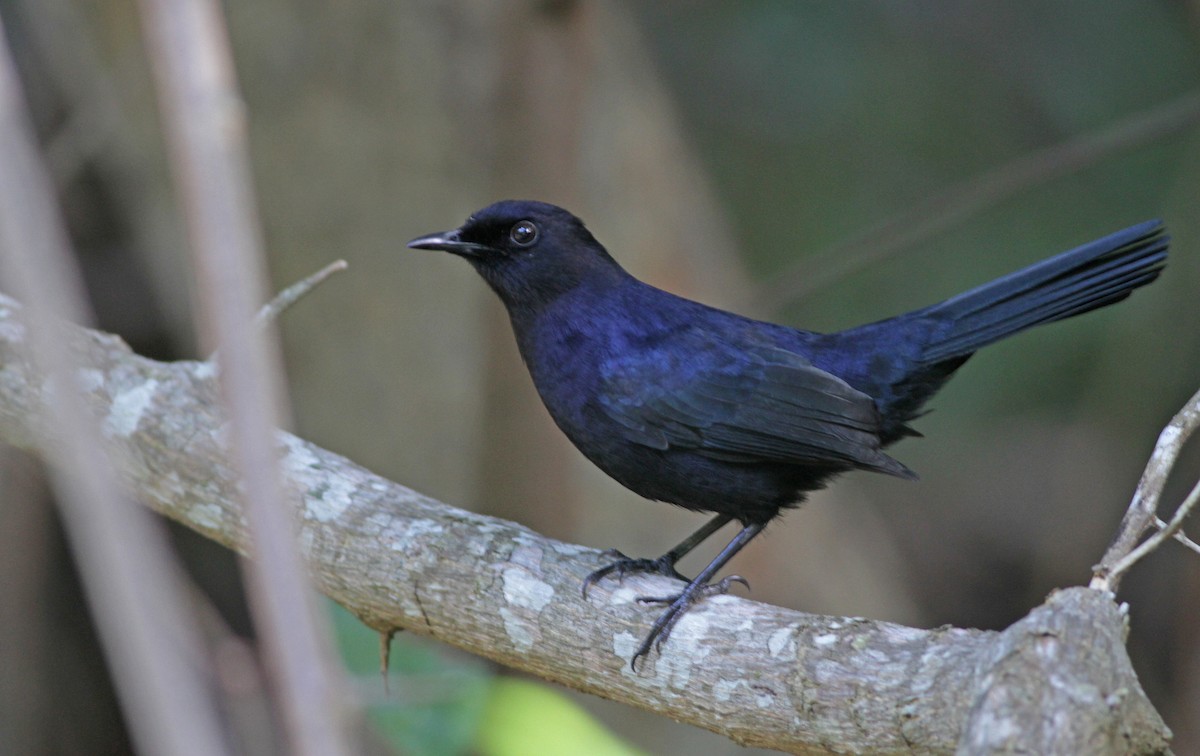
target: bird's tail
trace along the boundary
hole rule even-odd
[[[919,361],[927,366],[965,357],[982,347],[1033,326],[1067,318],[1120,301],[1135,289],[1153,281],[1165,265],[1168,242],[1162,223],[1156,220],[1135,225],[1000,278],[926,309],[921,314],[947,324],[935,332],[921,351]]]

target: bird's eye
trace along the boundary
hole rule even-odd
[[[521,247],[527,247],[533,244],[537,239],[539,234],[537,226],[531,221],[523,220],[514,225],[510,231],[510,238],[513,243]]]

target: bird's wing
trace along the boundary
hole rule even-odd
[[[644,352],[635,357],[617,358],[602,364],[601,373],[605,386],[600,403],[605,414],[621,426],[626,440],[656,449],[687,448],[709,457],[736,463],[774,462],[819,465],[844,465],[915,478],[907,468],[880,451],[880,418],[873,400],[835,376],[817,368],[799,355],[769,346],[731,348],[709,342],[681,357],[678,349]]]

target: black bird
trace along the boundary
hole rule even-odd
[[[711,578],[772,520],[839,473],[859,468],[911,479],[916,474],[881,450],[915,431],[906,424],[975,350],[1035,325],[1056,321],[1114,303],[1156,278],[1166,263],[1168,239],[1160,221],[1145,222],[1030,266],[933,306],[837,333],[821,334],[750,319],[670,294],[638,280],[625,271],[575,216],[557,206],[535,201],[501,201],[475,213],[459,229],[415,238],[408,247],[446,251],[465,258],[501,298],[509,314],[520,352],[543,401],[558,426],[585,456],[624,486],[645,497],[717,515],[699,530],[658,559],[632,559],[612,551],[617,560],[586,577],[582,591],[607,576],[650,571],[688,582],[678,595],[638,600],[667,605],[630,661],[634,668],[656,643],[661,647],[678,618],[703,596],[727,590],[735,576],[713,583]],[[676,562],[732,519],[743,528],[711,562],[690,582],[675,570]]]

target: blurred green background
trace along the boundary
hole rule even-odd
[[[922,626],[1006,627],[1057,587],[1085,583],[1118,523],[1158,431],[1200,383],[1200,4],[1185,2],[699,2],[255,0],[226,4],[248,116],[257,189],[274,286],[280,288],[343,256],[351,265],[283,318],[285,346],[298,433],[442,501],[518,520],[559,539],[657,556],[697,526],[703,517],[640,500],[589,466],[553,429],[520,364],[501,306],[463,263],[403,248],[409,237],[458,225],[469,212],[502,197],[534,197],[570,207],[632,272],[661,287],[756,316],[831,331],[929,304],[1033,261],[1149,217],[1163,217],[1176,241],[1163,278],[1117,307],[994,345],[964,366],[916,426],[925,434],[892,450],[923,477],[917,484],[851,474],[775,525],[734,563],[759,599],[812,612],[859,615]],[[0,7],[102,324],[148,355],[165,359],[202,355],[192,323],[184,234],[174,207],[135,4],[126,0],[0,0]],[[398,636],[389,695],[377,676],[375,635],[338,613],[339,640],[371,719],[366,751],[451,754],[607,752],[724,754],[745,751],[722,738],[612,703],[531,684],[424,639]],[[6,451],[0,469],[0,671],[0,752],[120,753],[129,749],[64,546],[32,462]],[[1200,559],[1171,544],[1133,570],[1120,596],[1131,604],[1131,652],[1146,690],[1176,734],[1176,753],[1200,752]],[[236,636],[251,636],[232,555],[179,529],[177,541],[197,580]],[[251,690],[237,722],[255,754],[279,748]],[[1167,499],[1175,502],[1200,472],[1195,451],[1182,463]]]

